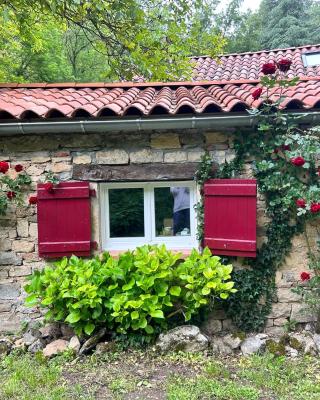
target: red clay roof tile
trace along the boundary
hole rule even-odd
[[[290,77],[299,76],[300,80],[295,87],[286,88],[283,93],[288,97],[282,102],[281,107],[298,107],[308,109],[320,106],[320,66],[312,67],[305,67],[302,58],[302,54],[309,51],[320,51],[320,45],[313,45],[294,48],[238,54],[222,55],[219,61],[206,57],[195,57],[191,60],[194,62],[193,80],[185,82],[146,82],[64,83],[0,84],[0,120],[11,117],[16,119],[47,118],[101,117],[131,115],[149,115],[163,113],[171,114],[184,113],[223,112],[242,111],[251,106],[260,107],[261,99],[254,101],[251,95],[252,91],[259,86],[260,72],[263,63],[271,61],[275,62],[284,57],[292,59],[293,63],[289,72]],[[281,91],[275,87],[271,92],[272,99],[276,100],[279,96]]]

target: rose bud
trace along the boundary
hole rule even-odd
[[[19,164],[16,164],[14,168],[16,172],[21,172],[23,170],[23,166]]]
[[[307,272],[302,272],[300,275],[300,277],[302,281],[306,281],[310,280],[311,277],[309,273]]]
[[[16,197],[16,193],[13,191],[8,191],[7,194],[6,193],[8,199],[11,200],[15,197]]]
[[[320,203],[312,203],[310,207],[311,214],[312,213],[318,213],[320,210]]]
[[[54,186],[52,182],[46,182],[44,185],[44,189],[49,193],[53,193],[54,189]]]
[[[37,200],[37,196],[30,196],[29,199],[29,204],[32,205],[37,204],[38,198]]]
[[[1,173],[5,174],[9,169],[9,163],[5,161],[1,161],[0,164],[0,173]]]
[[[262,93],[262,88],[256,88],[251,94],[254,100],[257,100],[259,97],[260,99],[260,97]]]
[[[297,157],[291,158],[291,160],[290,160],[293,165],[298,166],[299,166],[299,167],[304,165],[306,161],[305,160],[303,157],[299,156]]]
[[[306,201],[303,199],[297,199],[296,202],[297,207],[301,208],[305,208],[306,206]]]

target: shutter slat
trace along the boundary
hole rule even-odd
[[[74,255],[83,256],[89,256],[91,248],[91,220],[90,191],[88,182],[62,182],[55,187],[52,193],[48,193],[44,188],[44,184],[39,184],[37,189],[38,195],[38,204],[37,208],[38,218],[38,232],[39,254],[41,257],[52,258],[57,258]]]
[[[204,188],[204,244],[210,248],[214,254],[248,257],[256,257],[256,208],[257,184],[255,179],[213,179],[206,182]]]

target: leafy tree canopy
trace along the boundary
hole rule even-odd
[[[24,80],[40,79],[49,81],[53,80],[78,79],[131,79],[136,75],[143,75],[146,79],[173,80],[185,79],[190,76],[191,66],[188,58],[196,48],[212,56],[222,51],[224,41],[215,29],[205,31],[203,41],[200,34],[201,26],[201,17],[207,8],[217,1],[203,2],[199,0],[169,0],[165,2],[158,0],[127,0],[123,1],[109,0],[35,0],[6,0],[0,4],[0,22],[1,66],[0,79],[5,80],[15,79]],[[201,47],[201,43],[205,43],[206,48]]]

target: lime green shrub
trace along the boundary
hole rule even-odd
[[[232,265],[222,265],[219,257],[212,255],[209,249],[205,249],[203,253],[193,250],[191,255],[184,260],[180,260],[182,254],[176,254],[162,246],[144,246],[122,254],[117,258],[111,257],[109,253],[87,260],[74,257],[64,258],[41,271],[35,271],[25,289],[29,295],[25,303],[30,306],[38,305],[48,308],[46,319],[67,322],[74,328],[77,334],[91,334],[99,327],[106,326],[111,330],[124,334],[134,331],[144,334],[151,335],[167,328],[169,318],[180,313],[186,322],[202,307],[207,306],[215,296],[225,299],[236,290],[230,276],[232,269]]]

